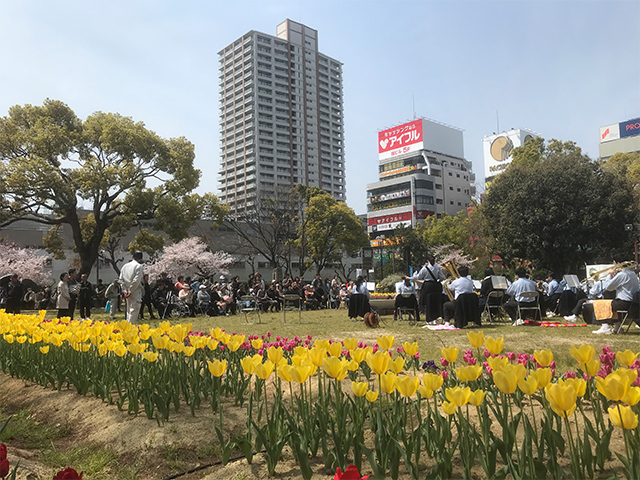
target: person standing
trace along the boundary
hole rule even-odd
[[[69,276],[67,272],[60,274],[60,280],[57,287],[57,291],[56,306],[58,310],[57,318],[68,317],[69,315],[69,306],[71,298],[68,285]]]
[[[142,252],[136,251],[133,255],[132,260],[123,266],[121,271],[119,280],[122,286],[123,294],[126,300],[126,306],[127,320],[132,324],[137,324],[142,302],[143,290],[143,281],[144,269],[140,262],[143,256]]]
[[[69,289],[70,299],[68,309],[68,315],[72,321],[73,319],[79,291],[79,283],[76,277],[76,268],[71,268],[68,272],[68,278],[67,282]]]
[[[91,315],[91,309],[93,301],[93,289],[92,285],[88,280],[87,274],[81,274],[81,280],[79,286],[78,300],[80,312],[80,316],[83,320],[85,319],[89,319]]]
[[[121,294],[121,290],[118,279],[114,279],[112,283],[107,287],[104,294],[107,302],[109,303],[109,309],[110,319],[114,320],[117,309],[118,302]]]
[[[9,284],[7,286],[6,313],[16,314],[20,314],[21,308],[21,304],[23,296],[23,287],[18,275],[14,273],[11,275]]]
[[[421,269],[413,275],[412,279],[417,281],[421,286],[419,290],[419,303],[421,310],[425,312],[427,323],[434,321],[442,316],[442,293],[443,291],[441,282],[445,280],[445,276],[441,270],[435,263],[434,257],[428,257],[427,261]]]
[[[144,273],[143,280],[143,291],[142,302],[140,312],[140,318],[144,319],[143,312],[144,314],[144,308],[146,305],[151,319],[157,318],[154,316],[152,304],[152,291],[151,286],[149,283],[149,275]]]

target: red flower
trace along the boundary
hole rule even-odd
[[[5,458],[1,460],[0,461],[0,476],[1,478],[5,478],[9,473],[9,461]]]
[[[355,465],[350,465],[343,473],[339,467],[338,467],[335,475],[333,480],[368,480],[369,476],[361,477],[359,471]]]
[[[0,461],[3,460],[5,460],[7,457],[7,449],[5,444],[0,444]]]
[[[78,474],[73,468],[70,467],[60,471],[54,476],[53,480],[82,480],[83,473]]]

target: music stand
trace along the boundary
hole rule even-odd
[[[576,274],[568,274],[564,275],[564,279],[568,287],[574,289],[572,288],[579,289],[580,287],[580,282]]]
[[[493,289],[498,290],[507,290],[508,286],[506,278],[504,276],[500,276],[492,275],[491,277],[492,285]]]

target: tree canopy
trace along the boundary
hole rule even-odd
[[[200,172],[194,166],[194,145],[184,137],[164,139],[138,122],[116,113],[95,112],[83,122],[64,102],[47,99],[42,106],[11,106],[8,116],[0,118],[0,227],[24,219],[57,227],[67,224],[71,228],[74,245],[81,262],[80,273],[89,273],[105,240],[138,224],[143,220],[155,220],[155,230],[163,230],[173,242],[184,238],[195,221],[203,217],[219,223],[226,212],[213,194],[196,195],[191,192],[199,185]],[[53,229],[47,243],[52,250],[60,246]]]
[[[338,201],[329,194],[316,188],[307,189],[307,205],[304,211],[304,216],[299,225],[296,245],[300,247],[304,245],[311,262],[316,268],[317,273],[321,272],[328,264],[339,261],[343,254],[354,255],[363,247],[369,245],[369,239],[362,224],[352,209],[343,202]]]
[[[513,163],[493,181],[480,208],[495,239],[496,252],[507,258],[522,257],[534,261],[536,268],[545,268],[561,273],[575,271],[584,262],[609,261],[612,255],[629,250],[630,238],[625,234],[624,225],[636,219],[637,207],[633,201],[630,184],[619,176],[603,169],[581,152],[575,143],[552,140],[547,144],[539,137],[513,150]]]

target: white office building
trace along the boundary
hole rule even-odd
[[[229,205],[232,215],[239,218],[256,207],[259,197],[278,197],[298,183],[322,188],[338,200],[346,201],[344,150],[342,63],[318,52],[318,31],[287,19],[276,28],[276,37],[252,30],[219,52],[221,166],[218,180],[221,202]]]

